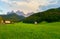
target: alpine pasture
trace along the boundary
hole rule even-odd
[[[47,23],[41,23],[34,25],[36,24],[27,24],[20,22],[21,23],[8,24],[0,24],[0,39],[60,39],[60,22]]]

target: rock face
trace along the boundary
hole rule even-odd
[[[25,14],[21,11],[17,10],[16,12],[12,11],[11,12],[7,12],[8,15],[14,13],[20,16],[24,16]]]
[[[21,11],[17,10],[19,11],[16,11],[16,14],[20,16],[24,16],[25,14]]]
[[[14,11],[10,11],[12,12],[7,12],[7,15],[15,13]]]
[[[35,13],[33,12],[25,14],[24,13],[23,11],[17,10],[16,12],[12,11],[11,12],[7,12],[8,15],[14,13],[20,16],[28,17],[29,16]]]

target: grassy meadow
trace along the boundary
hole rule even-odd
[[[34,24],[27,24],[20,22],[22,23],[9,24],[0,24],[0,39],[60,39],[60,22],[48,23],[40,23],[36,25]]]

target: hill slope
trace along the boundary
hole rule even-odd
[[[30,16],[23,20],[25,21],[22,22],[27,23],[34,23],[36,20],[38,23],[42,21],[51,22],[60,21],[60,8],[53,8],[55,9],[50,9],[46,11],[42,12],[39,12]]]

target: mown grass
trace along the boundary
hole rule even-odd
[[[0,24],[0,39],[60,39],[60,22],[55,22],[53,23],[41,23],[36,25],[34,24],[27,24],[21,23],[9,24]]]

